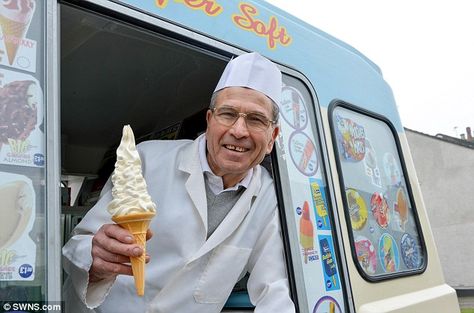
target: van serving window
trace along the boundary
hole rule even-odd
[[[389,121],[380,116],[359,109],[341,101],[332,103],[330,114],[331,127],[341,186],[347,224],[351,241],[353,259],[359,272],[366,280],[375,281],[422,272],[426,265],[426,254],[412,195],[395,130]]]

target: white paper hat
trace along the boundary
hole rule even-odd
[[[247,87],[261,92],[274,101],[277,107],[280,103],[282,84],[282,74],[276,65],[272,62],[259,54],[254,52],[241,55],[231,60],[227,65],[223,72],[214,92],[218,91],[227,87]]]

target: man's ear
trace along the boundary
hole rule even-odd
[[[208,109],[206,113],[206,120],[207,126],[209,126],[209,122],[212,117],[212,113],[211,109]]]
[[[280,130],[279,126],[275,126],[272,132],[270,141],[268,142],[266,154],[272,153],[271,152],[273,148],[274,143],[278,135]]]

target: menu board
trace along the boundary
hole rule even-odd
[[[42,279],[45,273],[44,261],[46,248],[44,238],[46,227],[44,223],[45,175],[45,148],[43,90],[45,82],[44,66],[45,62],[45,32],[46,1],[26,0],[10,0],[0,2],[0,200],[0,273],[3,293],[8,300],[23,299],[25,293],[31,290],[45,290],[46,281]],[[36,294],[28,300],[42,300],[43,294]]]
[[[352,248],[357,259],[356,264],[367,279],[379,279],[392,274],[411,272],[421,268],[424,263],[424,257],[414,209],[408,193],[406,178],[403,173],[399,154],[394,136],[389,126],[383,121],[374,117],[354,111],[344,107],[337,106],[332,112],[333,130],[336,140],[339,162],[345,190],[345,206],[347,218],[352,236]]]
[[[298,80],[285,76],[284,81],[285,85],[282,90],[282,99],[280,107],[280,135],[276,144],[280,173],[285,173],[280,176],[284,190],[286,211],[291,210],[287,225],[296,234],[293,239],[297,240],[299,252],[293,262],[300,263],[294,266],[301,268],[307,305],[302,311],[315,313],[330,312],[344,312],[344,300],[340,269],[336,254],[330,215],[329,196],[327,192],[327,183],[322,169],[321,150],[316,135],[315,129],[313,104],[309,93],[305,86]]]

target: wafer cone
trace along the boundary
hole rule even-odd
[[[0,15],[0,23],[3,33],[5,46],[7,51],[7,55],[9,60],[9,64],[12,65],[16,55],[19,46],[26,32],[28,27],[28,23],[14,21],[5,17]]]
[[[146,234],[151,220],[156,214],[152,212],[145,212],[141,213],[136,213],[118,216],[113,216],[112,220],[122,227],[128,230],[134,237],[136,242],[143,250],[143,254],[139,257],[130,257],[131,264],[137,293],[140,297],[144,295],[145,283],[145,267],[146,245]]]

